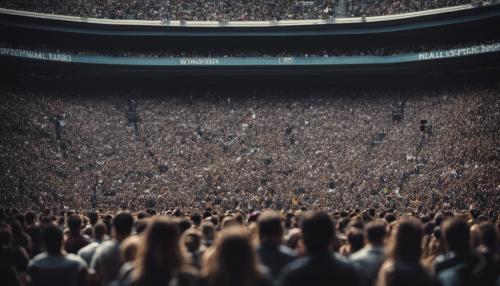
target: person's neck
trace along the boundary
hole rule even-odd
[[[82,234],[78,231],[74,231],[76,232],[69,232],[69,235],[73,237],[78,237]]]
[[[63,254],[63,252],[61,251],[52,253],[47,251],[47,254],[50,256],[62,256]]]
[[[277,238],[264,238],[266,239],[262,239],[260,242],[261,245],[280,245],[281,243],[281,239]]]
[[[130,234],[123,235],[125,234],[116,234],[114,238],[116,240],[119,242],[121,242],[126,239],[129,235]]]
[[[373,243],[369,242],[367,245],[368,247],[375,248],[380,248],[384,247],[384,244],[382,243]]]
[[[314,257],[326,257],[331,255],[330,251],[329,249],[325,249],[323,250],[311,252],[308,252],[309,256]]]

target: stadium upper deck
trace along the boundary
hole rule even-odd
[[[0,13],[10,15],[22,16],[35,18],[95,24],[118,25],[142,26],[181,27],[269,27],[292,26],[301,26],[327,24],[350,24],[372,22],[378,22],[404,19],[460,11],[473,9],[478,7],[471,5],[453,6],[427,10],[385,15],[371,16],[343,17],[335,17],[307,19],[292,19],[250,20],[225,20],[221,19],[217,20],[213,19],[205,20],[195,20],[152,19],[129,19],[103,18],[88,16],[80,16],[60,14],[52,14],[4,8],[0,8]]]
[[[499,42],[500,30],[496,29],[500,23],[500,5],[489,5],[482,7],[464,5],[395,15],[355,18],[334,18],[322,20],[240,21],[157,21],[121,19],[105,19],[43,14],[31,12],[0,9],[0,31],[3,35],[2,41],[7,49],[0,56],[4,65],[24,69],[27,62],[30,67],[42,65],[42,70],[46,70],[52,64],[64,69],[71,68],[80,72],[91,67],[90,73],[94,74],[94,67],[111,69],[111,74],[118,74],[127,69],[136,75],[140,69],[141,74],[150,76],[150,72],[165,75],[172,71],[193,74],[192,67],[213,75],[213,68],[225,74],[235,75],[235,68],[245,73],[266,70],[273,74],[286,74],[290,72],[302,74],[325,74],[325,70],[333,67],[343,74],[368,70],[379,73],[387,70],[394,72],[423,70],[440,71],[446,69],[462,71],[496,67],[499,52],[488,48],[488,53],[470,53],[455,57],[435,57],[421,61],[418,52],[435,52],[437,47],[447,46],[445,51]],[[343,60],[327,56],[304,60],[302,54],[322,55],[324,50],[342,50],[357,51],[360,47],[366,50],[398,50],[397,54],[413,54],[404,60],[390,54],[386,57],[370,58],[377,54],[349,52]],[[235,51],[248,51],[239,57],[244,59],[226,59],[215,55],[228,54],[231,58]],[[162,61],[166,48],[184,52]],[[45,55],[47,45],[52,48],[48,51],[49,56],[40,58],[22,56],[29,54]],[[258,51],[262,54],[277,55],[261,59],[252,51]],[[105,56],[121,51],[120,58]],[[72,61],[48,60],[46,58],[65,59],[69,56]],[[150,59],[138,58],[136,54],[147,54]],[[189,51],[189,55],[185,55],[184,51]]]
[[[222,20],[233,21],[257,21],[327,19],[333,16],[372,16],[396,14],[463,5],[483,5],[486,1],[468,0],[449,0],[433,1],[429,0],[415,1],[398,1],[392,0],[384,1],[362,0],[323,0],[301,1],[273,0],[254,0],[250,1],[236,0],[205,0],[189,1],[171,0],[167,1],[151,0],[125,1],[114,1],[106,0],[97,2],[69,0],[61,1],[47,0],[43,1],[39,0],[32,1],[21,0],[19,1],[0,1],[0,7],[18,10],[38,12],[42,13],[112,19],[165,20],[216,21]]]

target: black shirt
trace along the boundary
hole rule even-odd
[[[299,259],[291,263],[284,268],[278,280],[278,286],[301,286],[305,285],[324,286],[340,285],[345,286],[358,285],[358,283],[354,267],[344,259],[334,254],[328,253],[316,256],[311,256]]]

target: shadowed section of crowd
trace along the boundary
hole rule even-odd
[[[77,212],[46,209],[39,213],[9,209],[0,210],[0,273],[3,285],[66,285],[163,286],[167,285],[190,286],[283,286],[322,285],[395,286],[401,285],[430,286],[451,286],[500,285],[499,235],[500,215],[491,213],[482,213],[474,209],[468,212],[443,211],[423,213],[380,211],[372,209],[347,212],[299,211],[294,212],[256,211],[251,213],[235,212],[221,213],[209,208],[187,213],[177,210],[158,213],[152,209],[136,213],[95,211]]]

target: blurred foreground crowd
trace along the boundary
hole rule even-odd
[[[207,208],[199,212],[184,213],[178,209],[159,213],[152,209],[135,213],[126,212],[64,211],[45,209],[39,213],[19,211],[15,209],[1,209],[0,214],[0,272],[3,286],[20,285],[71,285],[220,286],[295,286],[312,285],[319,286],[334,285],[355,286],[500,286],[499,218],[474,210],[458,213],[447,211],[421,214],[408,212],[377,211],[373,209],[329,213],[322,211],[275,212],[271,211],[246,213],[241,212],[223,213]]]

